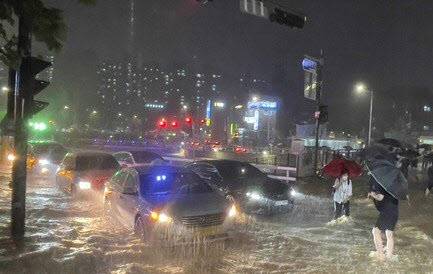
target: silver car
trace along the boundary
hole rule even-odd
[[[234,222],[238,213],[235,205],[216,192],[197,175],[181,167],[167,166],[141,166],[143,167],[126,168],[119,171],[111,178],[106,186],[104,203],[105,211],[109,216],[114,217],[124,225],[133,230],[144,240],[162,240],[173,239],[175,243],[195,240],[199,238],[204,240],[224,238],[228,237],[227,230]]]

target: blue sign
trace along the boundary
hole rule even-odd
[[[273,109],[277,109],[277,102],[269,101],[260,101],[256,102],[248,102],[248,108],[251,109],[268,109],[266,110]]]
[[[306,58],[304,58],[302,62],[303,71],[304,70],[310,72],[315,72],[317,68],[317,62],[313,60]]]

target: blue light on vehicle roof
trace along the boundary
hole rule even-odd
[[[166,179],[166,175],[158,175],[157,177],[156,175],[156,179],[159,183],[159,181],[165,181]]]

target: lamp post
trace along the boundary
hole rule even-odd
[[[367,88],[364,84],[360,83],[358,83],[355,88],[357,93],[361,94],[369,92],[370,94],[370,100],[369,119],[368,140],[367,143],[369,145],[371,144],[372,126],[373,107],[374,94],[373,90]]]

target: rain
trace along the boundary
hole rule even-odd
[[[433,23],[430,15],[433,5],[420,0],[387,2],[334,0],[329,1],[219,0],[123,0],[18,0],[0,2],[0,273],[414,273],[433,272],[433,106],[430,55],[433,39],[425,33],[425,27]]]

